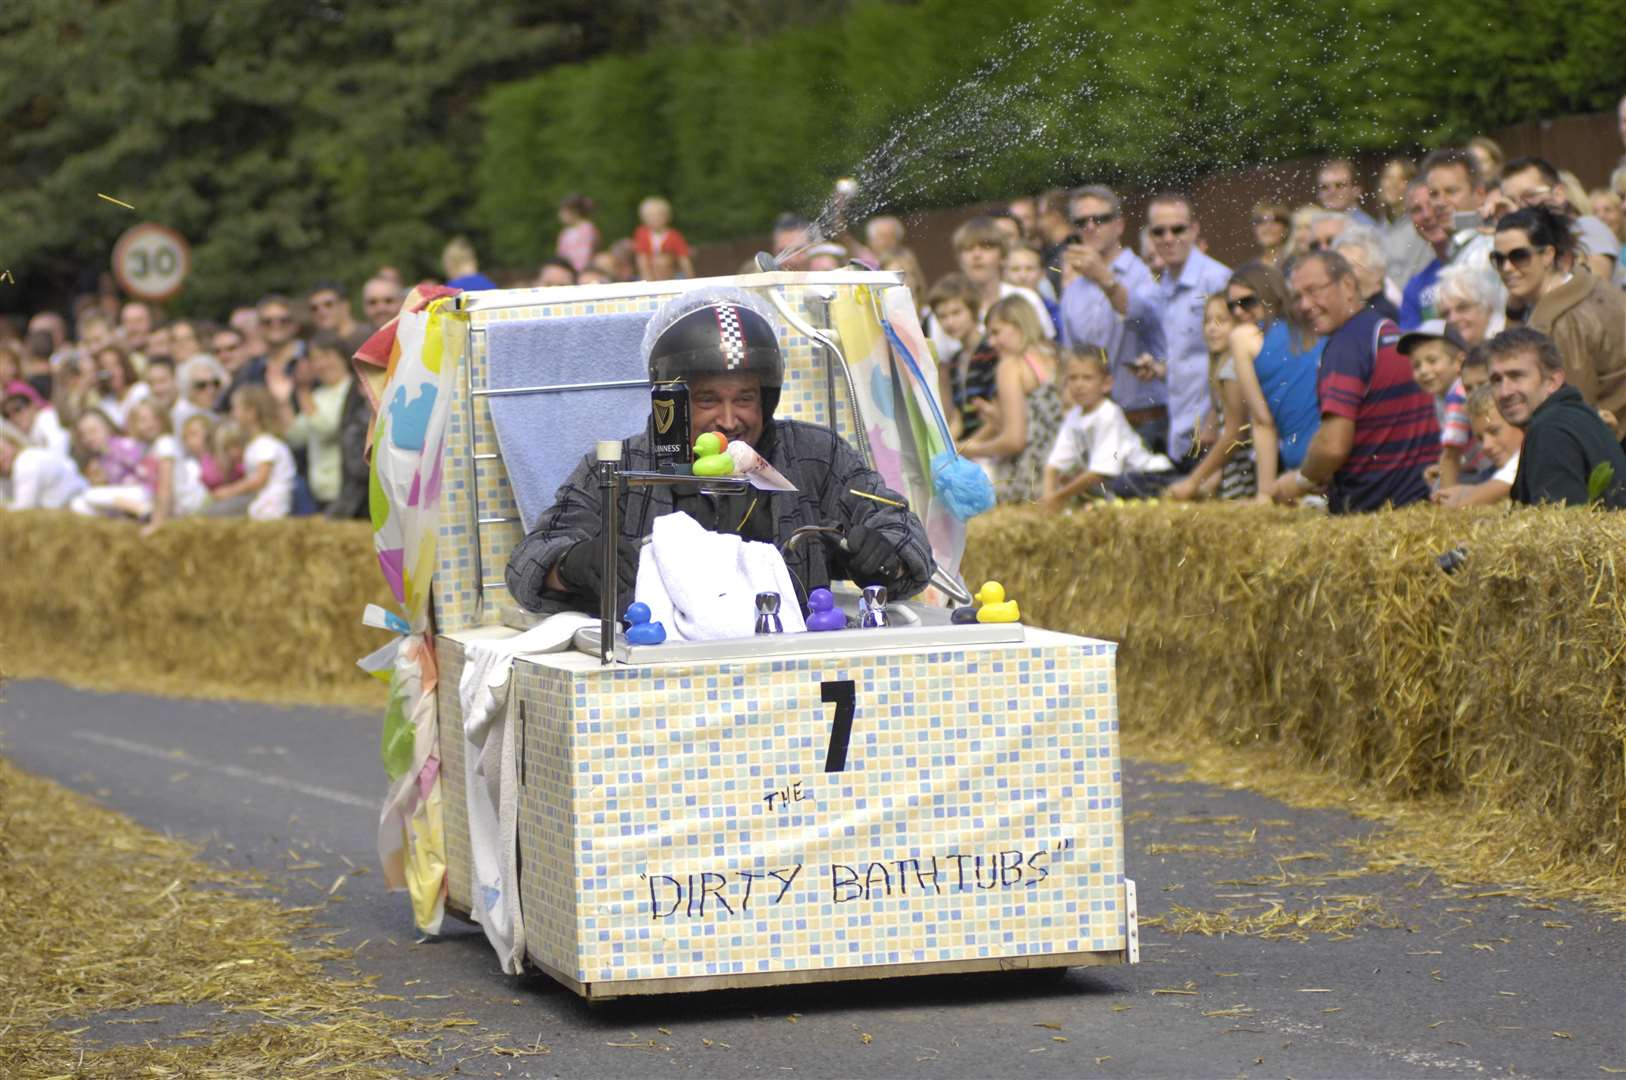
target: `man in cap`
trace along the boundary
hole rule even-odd
[[[708,529],[783,547],[794,531],[805,526],[838,526],[845,534],[845,550],[817,542],[799,543],[785,558],[803,593],[838,580],[885,587],[898,600],[923,590],[935,568],[924,526],[852,447],[828,428],[774,417],[783,379],[783,363],[771,310],[743,290],[721,287],[689,291],[667,302],[651,320],[642,345],[652,383],[682,380],[689,390],[692,434],[715,432],[753,447],[798,489],[790,493],[754,491],[708,495],[689,485],[638,487],[620,495],[621,549],[616,609],[622,611],[632,595],[641,544],[658,516],[682,510]],[[506,582],[517,603],[532,611],[596,610],[603,588],[599,533],[601,507],[592,454],[585,456],[532,530],[515,548],[507,565]],[[651,437],[647,430],[623,440],[622,466],[636,471],[656,468]]]

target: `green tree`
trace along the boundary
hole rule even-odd
[[[421,0],[388,3],[162,0],[16,0],[0,7],[0,223],[5,260],[20,282],[37,277],[62,289],[81,267],[105,267],[114,238],[136,220],[156,220],[177,228],[194,244],[194,270],[176,308],[212,314],[270,288],[301,289],[321,276],[355,284],[382,260],[429,272],[447,234],[468,227],[469,175],[478,141],[475,105],[486,84],[584,54],[595,23],[534,18],[521,0],[494,0],[475,9]],[[135,214],[95,198],[102,191],[135,205]],[[587,4],[555,4],[559,15],[574,18]],[[601,5],[609,20],[627,4]]]

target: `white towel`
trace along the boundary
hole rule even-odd
[[[474,878],[473,917],[479,922],[498,955],[504,973],[521,974],[526,940],[519,904],[517,849],[517,808],[516,725],[510,722],[508,686],[515,657],[557,651],[567,646],[578,628],[596,623],[589,616],[562,611],[516,637],[464,642],[465,662],[458,688],[463,721],[465,787]]]
[[[634,596],[651,609],[651,620],[663,623],[669,639],[691,641],[751,637],[755,631],[755,596],[762,592],[776,592],[781,596],[780,617],[786,633],[805,632],[806,626],[789,572],[779,551],[771,544],[745,541],[735,535],[710,532],[685,513],[677,512],[654,519],[651,542],[641,551]]]

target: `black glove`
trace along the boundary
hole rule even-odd
[[[604,591],[602,556],[597,538],[575,542],[556,563],[561,581],[570,592],[600,600]],[[620,610],[621,599],[633,592],[642,545],[636,540],[624,536],[619,539],[618,582],[617,610]]]
[[[846,542],[847,553],[846,562],[850,578],[858,584],[887,584],[904,575],[903,559],[897,543],[882,531],[870,528],[860,523],[852,525],[847,529]]]
[[[602,558],[598,543],[593,539],[579,541],[568,548],[557,564],[558,574],[561,581],[571,592],[598,597],[602,595],[603,575]]]

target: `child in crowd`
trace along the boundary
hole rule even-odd
[[[130,429],[133,436],[147,445],[147,453],[141,464],[142,485],[149,495],[146,512],[136,515],[148,518],[151,528],[155,528],[171,518],[188,516],[198,513],[207,501],[208,492],[202,481],[200,466],[185,455],[178,439],[172,434],[168,411],[153,399],[138,402],[131,410]]]
[[[1463,356],[1456,381],[1446,395],[1444,419],[1442,423],[1442,459],[1447,448],[1456,447],[1460,454],[1459,478],[1462,482],[1471,483],[1484,481],[1497,468],[1473,432],[1466,401],[1474,391],[1489,384],[1488,353],[1483,342],[1467,351]]]
[[[255,520],[267,520],[287,517],[292,509],[297,472],[293,456],[286,443],[275,434],[279,411],[275,398],[263,386],[250,385],[239,388],[232,396],[230,417],[247,440],[242,453],[243,476],[216,489],[206,513],[212,516],[234,516],[244,513]]]
[[[1257,491],[1253,446],[1243,430],[1248,413],[1231,350],[1231,335],[1237,324],[1231,313],[1226,293],[1214,293],[1205,302],[1203,334],[1209,357],[1211,409],[1203,429],[1212,433],[1211,448],[1189,475],[1168,487],[1169,496],[1179,499],[1192,499],[1202,495],[1215,495],[1224,500],[1250,497]]]
[[[1060,308],[1043,267],[1042,256],[1038,247],[1030,241],[1022,241],[1012,247],[1006,258],[1003,276],[1008,284],[1030,290],[1040,296],[1053,326],[1061,326]]]
[[[1068,352],[1065,370],[1067,396],[1074,403],[1064,418],[1043,472],[1041,505],[1051,513],[1063,509],[1075,496],[1112,494],[1127,497],[1148,495],[1160,490],[1173,475],[1173,465],[1167,457],[1150,451],[1129,424],[1121,407],[1110,398],[1112,381],[1110,361],[1104,349],[1094,346],[1075,347]]]
[[[1043,465],[1056,436],[1065,407],[1060,390],[1055,349],[1043,336],[1041,325],[1030,303],[1018,295],[996,301],[985,318],[988,338],[997,355],[995,401],[982,398],[971,399],[984,422],[976,433],[958,446],[962,454],[973,459],[988,459],[999,502],[1022,503],[1035,501],[1042,492]]]
[[[143,466],[148,450],[147,443],[139,437],[121,435],[101,411],[93,411],[81,417],[74,430],[74,455],[90,485],[73,499],[69,506],[74,512],[85,515],[143,517],[150,508],[150,494],[143,482]],[[143,402],[136,402],[130,410],[133,415]]]
[[[1524,430],[1507,422],[1501,415],[1490,386],[1484,385],[1473,390],[1466,400],[1466,411],[1470,418],[1474,437],[1495,469],[1493,476],[1479,483],[1443,486],[1432,496],[1434,503],[1448,507],[1494,505],[1508,499],[1514,481],[1517,475],[1524,434]]]
[[[249,436],[234,422],[228,418],[218,423],[210,442],[211,455],[216,463],[216,472],[218,479],[212,482],[206,477],[206,484],[210,489],[212,499],[215,492],[223,486],[240,480],[244,476],[243,460]]]
[[[138,482],[140,462],[145,455],[145,448],[139,442],[121,435],[118,428],[104,412],[93,407],[81,415],[73,427],[72,455],[90,484],[105,486],[120,486]]]
[[[558,212],[558,219],[562,228],[556,244],[556,255],[568,262],[579,273],[586,269],[600,243],[600,234],[592,219],[594,204],[589,197],[573,192],[561,201]]]
[[[673,216],[671,204],[665,198],[650,195],[640,203],[638,212],[641,223],[635,230],[633,238],[639,275],[645,280],[666,280],[673,276],[674,269],[686,278],[694,277],[694,269],[688,244],[682,234],[671,226]],[[672,264],[656,260],[657,255],[671,256]]]
[[[98,404],[99,408],[114,425],[121,428],[125,425],[128,407],[150,394],[149,388],[140,381],[130,354],[119,345],[108,344],[94,352],[97,386],[101,395]]]
[[[227,477],[214,452],[214,444],[217,426],[212,414],[199,412],[190,416],[180,425],[180,438],[181,448],[187,460],[196,466],[200,481],[204,486],[206,494],[227,481]]]
[[[90,488],[73,501],[76,512],[110,514],[150,520],[152,528],[173,517],[190,515],[201,509],[207,495],[197,470],[183,459],[178,442],[171,433],[167,411],[153,400],[145,399],[132,405],[129,411],[129,428],[132,437],[147,448],[137,469],[137,482]]]
[[[978,399],[991,400],[996,394],[998,356],[984,340],[977,291],[963,274],[954,273],[941,278],[928,294],[927,301],[934,322],[942,331],[942,339],[950,343],[950,350],[938,349],[939,399],[953,406],[947,410],[951,434],[958,441],[975,433],[983,421],[973,402]]]
[[[1415,383],[1434,397],[1436,414],[1442,433],[1442,451],[1438,469],[1438,487],[1452,487],[1461,481],[1465,449],[1471,440],[1465,418],[1453,427],[1449,414],[1451,392],[1465,399],[1458,380],[1466,347],[1454,330],[1441,320],[1425,321],[1417,330],[1402,335],[1398,344],[1399,352],[1410,359]]]

